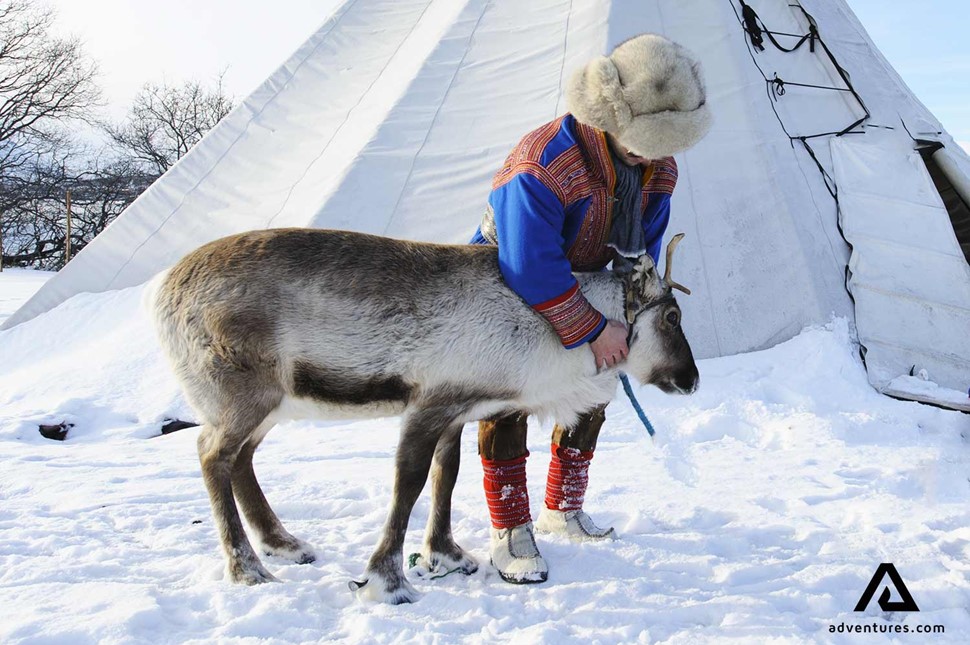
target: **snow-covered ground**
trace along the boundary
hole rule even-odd
[[[0,274],[0,325],[4,322],[19,306],[33,295],[49,278],[53,276],[55,272],[39,271],[15,268],[5,268]]]
[[[836,320],[764,352],[701,362],[702,388],[692,398],[671,397],[649,388],[639,394],[659,433],[652,443],[620,396],[611,405],[592,469],[586,508],[599,523],[616,527],[622,539],[614,543],[578,545],[544,537],[539,544],[551,567],[549,582],[534,586],[508,586],[487,564],[488,525],[473,427],[466,428],[462,448],[464,462],[454,499],[455,537],[484,564],[474,576],[414,581],[423,596],[417,604],[393,607],[355,601],[346,583],[360,573],[379,536],[390,494],[397,419],[344,423],[294,423],[273,430],[256,456],[256,469],[276,510],[292,532],[317,546],[319,561],[301,566],[266,557],[266,564],[283,582],[246,589],[223,580],[222,561],[195,455],[195,428],[159,437],[162,418],[189,415],[154,341],[135,289],[75,297],[51,312],[0,336],[0,643],[363,642],[781,642],[874,642],[874,636],[830,634],[831,625],[944,625],[944,636],[895,635],[897,642],[968,642],[970,638],[970,446],[961,435],[970,433],[970,416],[879,396],[869,385],[846,321]],[[879,563],[893,562],[922,611],[884,614],[874,599],[865,613],[852,612]],[[529,470],[534,513],[541,502],[550,428],[534,426],[531,433]],[[419,547],[430,504],[425,494],[416,505],[406,549]],[[39,437],[37,425],[65,421],[75,424],[63,444]]]

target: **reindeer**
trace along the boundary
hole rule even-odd
[[[459,467],[459,436],[464,423],[520,410],[572,425],[578,414],[613,399],[619,371],[597,368],[591,351],[564,349],[551,326],[503,283],[494,247],[418,243],[342,231],[279,229],[250,232],[217,240],[194,251],[157,279],[147,293],[162,345],[189,400],[204,425],[197,442],[202,471],[232,582],[254,584],[277,580],[262,564],[245,533],[235,502],[242,508],[265,553],[308,564],[316,558],[311,546],[287,532],[263,495],[252,467],[253,453],[274,424],[293,418],[366,418],[401,415],[401,434],[396,456],[394,491],[382,539],[367,564],[364,581],[349,583],[359,596],[395,603],[415,601],[418,595],[402,571],[403,541],[412,508],[431,471],[432,507],[422,553],[431,568],[475,572],[478,563],[452,539],[451,498]],[[607,318],[628,320],[630,352],[622,370],[669,393],[692,393],[698,384],[698,372],[680,324],[681,313],[671,288],[685,289],[670,279],[672,253],[680,235],[667,248],[667,272],[661,280],[649,255],[641,258],[626,277],[609,272],[576,275],[585,296]]]

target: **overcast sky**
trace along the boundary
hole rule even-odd
[[[101,73],[100,80],[111,115],[122,117],[136,92],[148,81],[177,83],[191,79],[203,81],[214,79],[226,69],[225,82],[231,93],[241,100],[290,56],[332,13],[341,0],[42,0],[57,10],[57,25],[61,33],[79,35],[87,53],[98,61]]]
[[[121,118],[135,93],[147,81],[178,83],[186,79],[212,80],[225,68],[227,88],[240,100],[256,87],[329,17],[339,0],[75,0],[45,0],[58,11],[58,27],[64,32],[81,36],[87,52],[101,63],[101,82],[111,115]],[[966,0],[924,0],[915,3],[898,0],[848,0],[879,48],[919,97],[957,140],[970,147],[970,8]]]

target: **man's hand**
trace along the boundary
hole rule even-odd
[[[606,326],[597,338],[589,344],[594,354],[598,370],[604,368],[613,367],[626,358],[628,353],[628,348],[626,340],[627,334],[627,328],[624,323],[614,320],[608,320]]]

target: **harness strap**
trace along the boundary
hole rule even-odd
[[[675,302],[675,298],[672,293],[672,288],[668,287],[664,295],[659,298],[648,303],[637,310],[630,306],[629,294],[627,297],[626,310],[626,320],[629,326],[628,335],[628,346],[633,326],[640,315],[660,305],[671,302]]]

